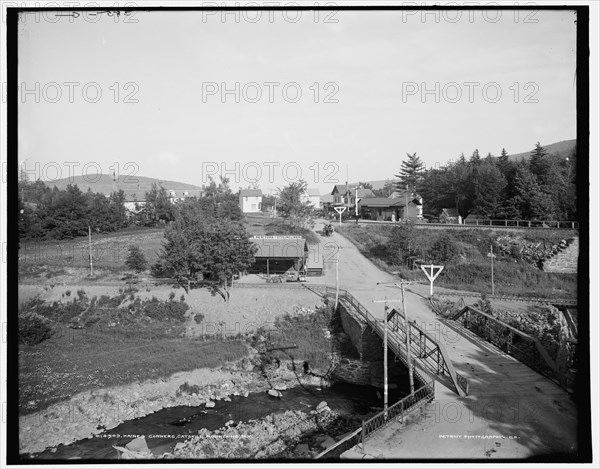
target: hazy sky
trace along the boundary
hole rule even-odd
[[[121,172],[203,185],[218,168],[228,168],[232,187],[247,186],[259,177],[258,183],[265,191],[302,176],[313,187],[329,191],[334,181],[345,182],[347,164],[350,181],[384,179],[396,174],[407,152],[418,154],[428,167],[474,151],[498,155],[504,146],[511,154],[531,150],[537,141],[547,144],[576,137],[576,26],[574,12],[538,11],[531,16],[522,9],[516,17],[513,11],[489,12],[487,20],[480,11],[427,16],[399,11],[340,11],[329,19],[323,10],[316,19],[313,12],[303,11],[298,19],[281,12],[222,16],[196,12],[138,12],[132,17],[60,17],[29,14],[22,18],[19,46],[19,81],[22,85],[19,112],[19,158],[31,172],[49,178],[68,176],[70,164],[75,175],[81,175],[84,163],[91,174],[98,169],[108,175],[117,161]]]

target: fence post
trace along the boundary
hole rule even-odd
[[[364,420],[362,422],[362,427],[361,442],[363,446],[363,451],[364,449],[365,440],[366,436],[365,431],[365,427]]]

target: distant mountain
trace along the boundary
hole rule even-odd
[[[563,157],[569,157],[572,151],[576,145],[576,140],[572,139],[558,142],[547,145],[542,144],[548,154],[552,154],[556,153]],[[532,146],[531,150],[519,154],[509,155],[509,159],[513,161],[517,162],[521,161],[525,159],[529,159],[534,146]]]
[[[183,191],[196,191],[202,188],[199,186],[173,181],[162,180],[140,176],[136,176],[120,175],[114,185],[116,190],[123,190],[126,192],[145,192],[150,190],[153,183],[161,183],[166,190]],[[68,184],[77,185],[82,192],[87,192],[88,188],[95,192],[110,194],[113,190],[113,179],[111,175],[100,175],[91,174],[87,177],[81,176],[77,176],[70,178],[65,178],[54,181],[43,181],[47,186],[51,188],[55,186],[59,189],[64,190]]]

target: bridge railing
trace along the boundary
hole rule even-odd
[[[426,379],[415,370],[419,382],[424,384],[413,393],[388,407],[387,411],[382,411],[362,423],[360,427],[338,442],[325,450],[315,457],[315,459],[336,458],[345,451],[358,444],[363,443],[377,430],[393,422],[403,418],[410,413],[425,405],[433,400],[435,396],[435,380],[430,378]]]
[[[364,443],[372,433],[394,421],[401,419],[409,412],[411,412],[434,399],[435,395],[435,380],[431,379],[427,380],[415,370],[415,373],[420,381],[425,384],[412,393],[399,401],[388,407],[387,411],[384,410],[367,420],[362,422],[361,442]]]
[[[427,372],[433,375],[444,376],[449,378],[460,396],[468,396],[468,380],[455,371],[452,362],[443,345],[421,328],[414,321],[407,325],[409,329],[409,345],[412,356],[418,359],[418,364]],[[406,328],[403,323],[397,320],[396,309],[389,314],[392,318],[388,333],[388,345],[406,366],[409,366],[406,351]],[[363,305],[346,290],[339,289],[339,299],[347,305],[383,339],[384,333],[384,327],[380,320],[376,319]],[[327,286],[323,295],[328,298],[335,298],[335,289]]]
[[[517,359],[531,368],[556,382],[567,390],[573,389],[575,377],[573,373],[561,370],[538,339],[498,319],[471,306],[466,306],[449,319],[459,324]],[[572,341],[568,343],[572,346],[569,354],[573,356],[576,345],[576,341]]]
[[[459,395],[463,396],[468,395],[469,390],[468,381],[459,373],[455,371],[451,361],[443,345],[435,338],[418,326],[415,321],[408,321],[409,337],[409,345],[412,357],[419,359],[419,363],[432,374],[446,376],[452,380]],[[406,336],[404,320],[400,321],[404,316],[402,312],[393,309],[388,316],[391,326],[390,328],[392,336],[397,335],[399,344],[404,344],[398,349],[402,360],[406,352]]]

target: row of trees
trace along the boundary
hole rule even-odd
[[[517,162],[510,160],[507,151],[503,149],[500,157],[495,157],[488,153],[485,158],[481,158],[477,149],[467,161],[464,155],[440,168],[425,170],[422,162],[416,154],[407,154],[408,159],[403,162],[398,177],[397,190],[404,190],[407,186],[410,191],[419,193],[423,197],[427,213],[437,214],[444,208],[456,208],[463,218],[473,213],[482,218],[545,220],[577,220],[576,185],[576,172],[577,156],[576,147],[568,157],[550,153],[538,142],[528,159]]]
[[[87,235],[89,225],[97,233],[113,232],[131,225],[148,227],[161,226],[175,221],[178,207],[172,203],[164,187],[154,184],[145,195],[145,203],[139,202],[129,217],[125,206],[126,196],[122,190],[114,192],[109,196],[91,191],[83,192],[75,185],[69,185],[64,189],[50,188],[40,180],[31,183],[23,173],[19,180],[19,239],[66,239]],[[221,179],[219,184],[211,180],[210,184],[204,188],[204,196],[194,200],[201,206],[203,211],[220,218],[242,219],[237,197],[231,190],[227,179]]]
[[[65,190],[60,190],[55,187],[51,190],[41,180],[31,183],[23,177],[19,183],[19,235],[21,239],[38,238],[64,239],[87,235],[89,225],[97,232],[109,232],[118,230],[127,226],[128,222],[125,206],[125,196],[123,191],[114,192],[108,197],[90,190],[84,193],[75,185],[68,185]]]

